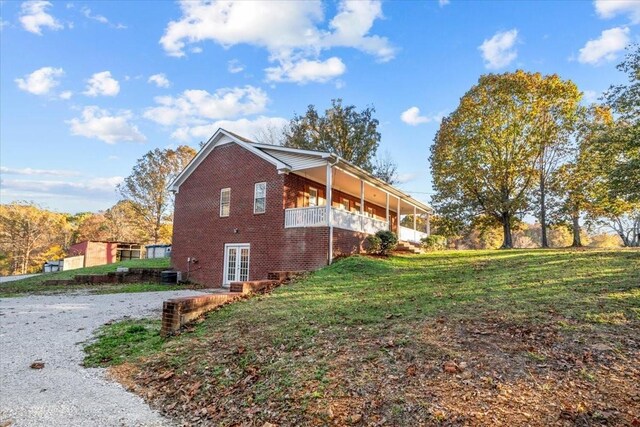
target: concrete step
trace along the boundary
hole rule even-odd
[[[395,251],[400,252],[407,252],[417,254],[422,253],[422,249],[420,245],[412,242],[402,241],[400,241],[396,247]]]

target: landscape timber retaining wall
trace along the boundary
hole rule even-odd
[[[239,282],[232,282],[230,285],[230,292],[171,299],[163,303],[161,335],[165,337],[178,333],[183,326],[210,311],[220,306],[241,298],[247,295],[263,291],[267,291],[285,282],[288,282],[304,274],[302,271],[273,271],[268,273],[269,280],[262,280]]]
[[[230,283],[230,292],[235,293],[240,293],[244,295],[257,292],[276,286],[282,282],[278,280],[255,280],[257,281],[233,282]]]
[[[161,335],[165,337],[176,333],[186,324],[198,318],[204,314],[218,307],[241,297],[239,293],[220,293],[214,294],[191,297],[184,297],[171,299],[163,302]]]
[[[164,268],[131,268],[126,272],[111,272],[104,274],[93,274],[77,275],[70,279],[50,279],[43,282],[44,285],[102,284],[129,283],[161,283],[161,272],[167,270]]]

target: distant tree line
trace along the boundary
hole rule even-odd
[[[606,227],[615,232],[624,246],[640,246],[640,50],[637,45],[630,47],[625,60],[617,67],[628,76],[628,83],[611,87],[604,95],[602,104],[580,105],[582,95],[575,84],[558,76],[518,71],[511,73],[484,75],[461,99],[458,108],[443,120],[431,149],[430,164],[436,193],[432,201],[440,217],[438,232],[451,237],[463,235],[473,229],[502,228],[502,249],[515,247],[513,234],[527,214],[535,216],[540,224],[539,246],[549,247],[549,226],[565,226],[572,231],[572,246],[583,246],[582,223],[594,229]]]
[[[44,261],[64,258],[70,246],[76,243],[88,240],[145,243],[170,243],[172,238],[173,196],[167,188],[171,182],[195,155],[195,150],[187,146],[180,146],[175,149],[153,149],[137,161],[131,174],[117,187],[122,199],[110,208],[99,212],[82,212],[75,214],[52,212],[32,202],[21,201],[0,205],[0,275],[19,274],[41,271]]]

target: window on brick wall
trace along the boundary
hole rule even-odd
[[[367,214],[368,216],[372,218],[374,217],[374,209],[372,207],[368,207],[366,208]]]
[[[350,207],[350,203],[349,199],[342,197],[341,200],[339,208],[344,210],[349,211]]]
[[[255,183],[254,194],[254,214],[258,214],[265,213],[266,209],[266,182]]]
[[[318,190],[317,189],[313,187],[309,187],[309,206],[312,207],[319,206],[318,194]]]
[[[220,217],[228,217],[230,213],[230,188],[225,188],[221,190],[220,201]]]

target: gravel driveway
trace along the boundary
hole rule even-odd
[[[13,420],[12,426],[165,426],[170,424],[157,413],[149,408],[141,398],[128,392],[118,384],[105,380],[104,369],[86,369],[80,366],[84,356],[82,343],[92,337],[95,329],[109,321],[127,316],[142,317],[160,314],[163,300],[174,297],[202,294],[194,291],[162,292],[100,295],[68,295],[34,296],[0,299],[0,425],[9,420]],[[42,370],[31,369],[30,364],[38,359],[46,363]]]
[[[33,277],[40,275],[41,274],[27,274],[25,275],[4,276],[0,276],[0,283],[4,283],[23,279]]]

